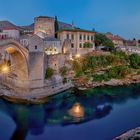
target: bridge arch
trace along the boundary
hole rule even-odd
[[[21,44],[16,41],[12,40],[4,40],[0,42],[0,53],[8,53],[10,57],[11,65],[11,70],[12,68],[11,73],[12,73],[14,77],[12,77],[13,79],[17,81],[17,85],[21,85],[21,86],[23,85],[24,87],[24,82],[25,84],[27,80],[28,82],[29,76],[29,71],[28,60],[29,54],[28,50],[21,45]]]

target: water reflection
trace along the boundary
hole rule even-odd
[[[92,120],[104,118],[104,117],[108,116],[113,109],[113,105],[116,104],[122,104],[126,102],[129,98],[133,98],[135,99],[139,98],[140,94],[140,85],[135,85],[135,86],[111,88],[100,88],[92,90],[89,90],[83,93],[77,91],[76,93],[71,91],[69,91],[65,93],[60,94],[50,98],[48,103],[40,105],[31,105],[27,106],[14,104],[7,102],[3,100],[0,100],[0,112],[2,112],[6,114],[12,118],[16,125],[16,128],[13,134],[10,139],[13,140],[25,140],[28,133],[32,134],[33,135],[38,135],[43,134],[46,126],[52,126],[56,125],[67,126],[73,124],[79,124],[87,122]]]
[[[75,122],[80,122],[83,118],[84,120],[84,113],[85,115],[84,107],[82,107],[80,103],[75,103],[69,111],[68,111],[70,116],[72,116]]]

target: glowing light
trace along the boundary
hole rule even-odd
[[[70,60],[74,61],[73,60],[73,58],[71,54],[70,55]]]
[[[84,116],[84,108],[79,104],[81,103],[77,103],[75,104],[74,104],[72,108],[69,110],[69,114],[75,118],[75,119],[78,118],[83,118]],[[76,120],[79,121],[79,119]]]
[[[1,69],[2,72],[5,73],[9,73],[10,69],[11,68],[7,65],[3,65]]]
[[[76,58],[80,58],[80,54],[76,54]]]
[[[74,111],[75,113],[79,113],[80,111],[80,106],[76,106]]]

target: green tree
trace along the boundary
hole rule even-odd
[[[92,48],[93,46],[93,44],[89,42],[85,42],[84,44],[84,48]]]
[[[51,78],[53,76],[54,72],[55,71],[51,68],[47,68],[46,71],[45,75],[45,79]]]
[[[130,66],[135,69],[139,69],[140,67],[140,56],[137,54],[132,54],[132,56],[131,54],[129,58],[130,60]]]
[[[113,67],[107,71],[108,75],[109,78],[113,78],[118,79],[125,78],[128,74],[132,73],[131,72],[127,66],[115,66],[117,67]]]
[[[107,48],[107,50],[114,50],[114,46],[113,42],[109,39],[103,34],[99,33],[98,32],[95,36],[95,45],[98,46],[103,45],[101,46],[106,46]]]
[[[57,16],[55,16],[55,37],[57,38],[57,33],[56,32],[59,31],[59,24],[57,18]]]
[[[82,75],[83,73],[83,68],[82,70],[83,66],[82,68],[83,65],[80,60],[74,60],[72,64],[72,68],[75,72],[75,75],[78,77]]]

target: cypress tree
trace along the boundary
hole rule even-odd
[[[59,24],[58,23],[57,16],[55,16],[55,36],[57,39],[57,33],[56,33],[59,29]]]

